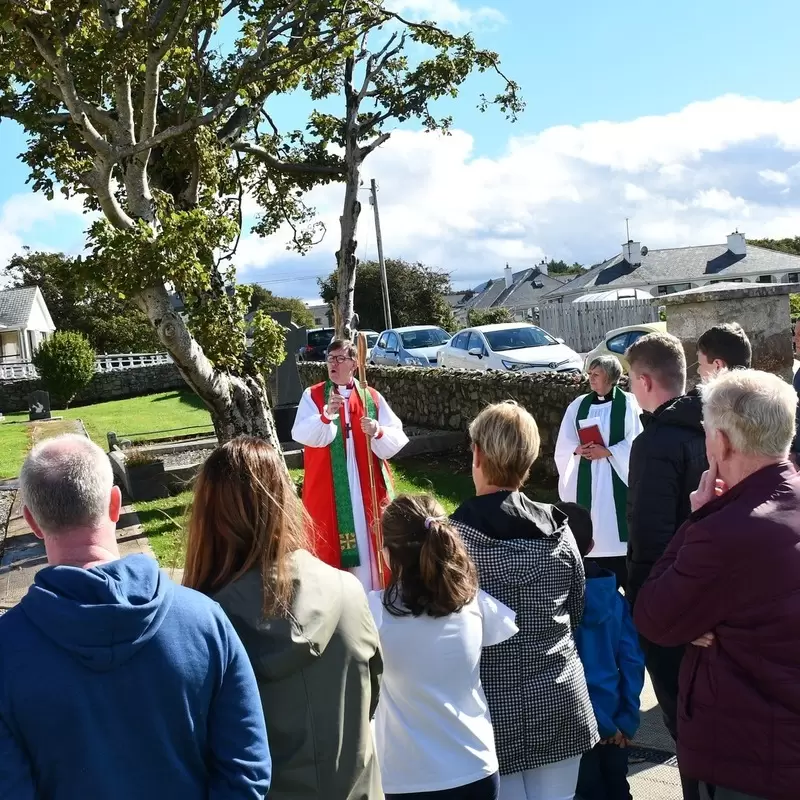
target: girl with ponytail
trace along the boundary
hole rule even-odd
[[[378,754],[386,800],[496,800],[499,786],[498,766],[491,723],[480,678],[481,649],[506,641],[517,633],[514,612],[478,589],[477,570],[444,510],[433,497],[404,495],[395,499],[383,512],[384,557],[392,573],[386,591],[370,593],[370,604],[378,630],[385,659],[381,697],[374,723]]]

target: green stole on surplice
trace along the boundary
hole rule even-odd
[[[610,448],[625,439],[626,398],[624,392],[615,386],[612,391],[610,429],[610,440],[606,445]],[[627,511],[627,487],[617,473],[612,464],[608,463],[612,476],[613,497],[620,541],[628,542]],[[592,502],[592,461],[580,456],[577,485],[577,504],[591,511]],[[590,410],[598,396],[595,392],[590,392],[580,403],[576,419],[576,425],[580,431],[579,423],[587,418]]]
[[[337,434],[330,446],[330,452],[338,533],[341,552],[341,568],[359,567],[361,563],[356,539],[350,487],[347,467],[346,434],[342,425],[342,413],[330,423],[338,428]],[[354,379],[354,390],[362,401],[365,415],[371,419],[377,419],[377,411],[372,393]],[[387,496],[392,497],[392,484],[385,462],[379,459]],[[329,379],[325,387],[325,405],[329,403],[330,397],[335,388],[334,384]],[[367,436],[367,450],[369,457],[373,456],[370,441]],[[350,445],[355,448],[355,432]],[[364,463],[363,468],[368,470],[368,465]],[[366,504],[369,498],[362,498]],[[369,522],[365,507],[365,516]],[[352,418],[350,426],[354,427]],[[382,556],[377,554],[378,560]],[[344,401],[349,404],[349,399]]]

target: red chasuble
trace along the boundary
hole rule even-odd
[[[341,568],[341,549],[338,529],[330,446],[318,448],[305,446],[304,451],[304,463],[305,471],[302,496],[304,505],[314,524],[313,546],[315,555],[326,563],[337,568]],[[363,401],[358,391],[353,390],[347,402],[352,426],[349,437],[345,439],[345,448],[354,447],[358,469],[361,492],[370,540],[370,553],[358,553],[361,565],[369,564],[374,582],[376,577],[376,564],[384,567],[384,584],[388,579],[390,574],[378,552],[372,508],[370,483],[367,458],[372,457],[379,514],[387,503],[387,490],[383,479],[380,459],[372,453],[369,437],[361,430],[360,421],[365,414]],[[311,387],[311,397],[321,415],[325,405],[325,382]],[[345,413],[343,407],[340,413],[340,433],[346,430]],[[377,394],[373,389],[368,388],[377,410],[379,401]]]

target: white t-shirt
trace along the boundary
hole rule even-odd
[[[383,606],[383,592],[370,592],[369,601],[383,648],[384,670],[374,729],[384,791],[388,794],[443,791],[476,782],[499,771],[493,732],[479,669],[482,648],[498,644],[518,633],[514,611],[480,590],[475,599],[460,611],[443,618],[393,616]]]

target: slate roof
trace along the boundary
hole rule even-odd
[[[650,250],[638,267],[633,266],[624,259],[621,253],[593,267],[589,271],[548,293],[547,300],[587,291],[689,282],[700,280],[722,280],[726,278],[800,272],[800,257],[755,246],[748,242],[745,255],[735,255],[728,250],[727,244],[710,245],[657,250]]]
[[[562,286],[564,281],[543,273],[537,268],[530,268],[512,274],[512,287],[506,289],[505,278],[494,279],[482,285],[471,300],[464,304],[465,309],[486,309],[495,307],[516,308],[528,308],[536,306],[541,298],[546,294]]]
[[[13,329],[26,327],[31,315],[37,292],[39,291],[37,286],[0,290],[0,326]]]

